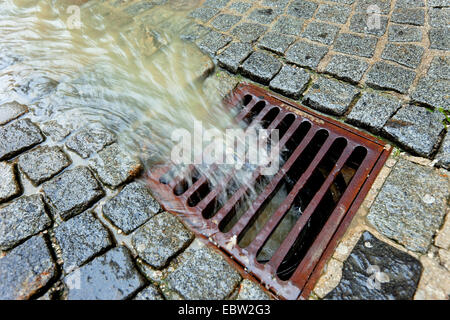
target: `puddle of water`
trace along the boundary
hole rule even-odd
[[[119,139],[151,169],[156,166],[170,164],[171,153],[176,143],[170,137],[175,130],[183,128],[193,133],[193,125],[200,122],[205,130],[214,129],[222,133],[228,128],[240,129],[239,125],[233,121],[233,114],[222,106],[220,89],[204,82],[204,71],[214,65],[194,44],[180,39],[180,34],[190,28],[193,22],[187,18],[188,12],[200,4],[201,0],[170,0],[149,10],[140,11],[140,5],[149,2],[112,0],[108,1],[66,0],[4,0],[0,5],[0,104],[15,100],[30,107],[33,112],[33,119],[41,123],[50,120],[55,120],[62,125],[76,129],[91,121],[101,122],[118,135]],[[211,173],[208,166],[199,166],[198,170],[207,177],[212,185],[221,183],[232,168],[225,165]],[[236,175],[237,184],[242,185],[251,175],[252,168],[247,168]]]
[[[122,3],[118,1],[79,1],[81,29],[69,29],[70,15],[67,10],[73,1],[55,1],[7,0],[0,4],[0,55],[4,66],[0,71],[0,103],[15,100],[31,106],[38,121],[54,119],[66,125],[70,124],[76,128],[89,120],[100,121],[111,129],[135,151],[145,150],[146,159],[154,163],[167,162],[174,143],[171,139],[171,134],[175,129],[184,128],[192,130],[193,121],[201,121],[205,128],[215,128],[222,130],[233,125],[232,115],[221,106],[218,91],[213,87],[204,88],[202,73],[206,66],[211,65],[210,59],[201,53],[193,44],[180,40],[179,33],[189,27],[192,22],[186,19],[187,9],[191,9],[200,1],[170,1],[164,6],[158,6],[137,16],[126,15],[123,10],[107,5]]]

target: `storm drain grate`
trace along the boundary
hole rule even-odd
[[[363,200],[392,149],[379,140],[336,121],[314,113],[303,107],[289,102],[253,85],[240,84],[225,102],[230,107],[243,106],[236,118],[248,122],[266,119],[267,127],[280,129],[280,145],[284,147],[286,160],[275,175],[269,177],[261,176],[258,170],[254,171],[252,178],[254,188],[258,191],[248,205],[242,205],[239,200],[247,193],[248,185],[230,187],[229,196],[223,205],[217,206],[217,198],[223,191],[221,187],[211,188],[206,178],[193,170],[193,178],[190,184],[181,178],[167,178],[170,168],[159,168],[149,175],[148,180],[155,197],[162,203],[166,210],[179,214],[196,233],[210,239],[223,251],[280,298],[289,299],[307,298],[319,276],[321,271]]]

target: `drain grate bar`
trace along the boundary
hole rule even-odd
[[[249,188],[249,184],[245,184],[240,187],[232,197],[228,200],[227,204],[220,210],[217,213],[214,217],[214,220],[219,224],[230,212],[234,207],[238,201],[242,198]],[[295,130],[301,123],[294,121],[290,128],[288,129],[279,142],[280,148],[284,147],[284,146]],[[268,130],[274,129],[282,120],[286,115],[281,114],[269,125]],[[249,181],[250,184],[254,184],[257,179],[261,176],[261,168],[257,168]],[[222,186],[220,186],[211,192],[216,196],[222,191]],[[228,182],[231,178],[231,176],[227,177]],[[212,198],[208,200],[214,200]]]
[[[250,127],[259,122],[264,129],[280,129],[280,148],[283,152],[285,160],[280,169],[272,176],[263,176],[261,166],[255,169],[247,183],[237,184],[233,177],[241,172],[233,168],[218,186],[212,186],[207,174],[199,174],[194,165],[185,172],[193,176],[192,183],[183,177],[173,177],[170,182],[161,183],[160,178],[169,172],[168,168],[160,168],[149,173],[148,180],[155,197],[161,202],[166,210],[179,214],[198,235],[210,238],[221,249],[280,298],[288,299],[307,298],[323,267],[365,196],[391,150],[379,140],[339,122],[314,113],[307,109],[289,102],[253,85],[242,84],[224,102],[229,109],[242,108],[236,113],[235,120]],[[249,188],[256,189],[248,202],[241,201],[250,195]],[[217,170],[217,165],[212,165],[209,170]]]
[[[300,264],[300,269],[310,271],[317,262],[320,257],[317,256],[316,252],[323,252],[324,248],[324,244],[330,240],[344,216],[345,212],[345,208],[348,208],[354,200],[354,196],[349,196],[344,194],[341,198],[338,204],[316,239],[303,260]],[[367,176],[373,164],[374,159],[370,157],[367,157],[358,170],[352,180],[346,192],[351,194],[353,190],[359,191],[363,183],[363,177]],[[300,273],[297,272],[293,274],[293,278],[304,283],[307,279]],[[302,220],[302,224],[298,228],[303,229],[306,222]],[[289,234],[286,240],[290,239]]]
[[[288,235],[269,263],[274,269],[277,269],[293,244],[295,240],[303,229],[311,216],[318,205],[319,200],[321,200],[333,181],[335,176],[339,173],[347,160],[350,156],[350,153],[344,152],[335,166],[334,171],[328,178],[322,186],[301,216]],[[286,198],[285,202],[287,202],[286,207],[290,207],[295,197],[304,185],[306,182],[306,177],[298,181],[299,187],[297,192],[291,195],[291,194]],[[347,149],[352,149],[352,146],[348,146]]]
[[[248,252],[256,253],[262,246],[284,216],[291,207],[295,197],[300,191],[301,185],[297,192],[292,191],[280,206],[248,248]],[[303,212],[302,217],[307,217],[317,205],[319,200],[320,200],[331,185],[335,177],[339,172],[350,155],[344,152],[340,157],[332,171],[327,178],[327,179],[311,201],[306,210]],[[273,257],[271,262],[268,264],[278,267],[277,262],[272,262],[278,256],[284,257],[286,254],[279,253],[279,249]]]

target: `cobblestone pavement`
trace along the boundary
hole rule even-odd
[[[205,81],[220,82],[224,94],[245,77],[307,106],[384,137],[397,146],[326,267],[311,295],[311,299],[448,299],[450,295],[450,217],[447,206],[449,195],[450,138],[445,135],[444,114],[449,106],[449,26],[450,2],[446,0],[335,0],[331,1],[269,0],[205,0],[202,6],[190,13],[195,25],[184,33],[183,38],[197,43],[222,69]],[[30,107],[11,102],[0,106],[0,299],[267,299],[271,297],[255,282],[243,278],[221,253],[194,236],[175,216],[162,210],[147,188],[139,180],[143,168],[139,160],[122,151],[115,134],[96,122],[75,130],[52,121],[41,123],[34,121]],[[132,15],[153,9],[156,1],[115,1],[116,5]],[[0,69],[15,63],[14,59],[1,58]],[[369,19],[376,26],[366,24]]]

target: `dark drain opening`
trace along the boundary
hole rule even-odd
[[[265,108],[266,104],[266,102],[264,101],[260,101],[254,105],[251,109],[249,113],[244,117],[243,121],[245,124],[245,126],[249,125],[256,117],[257,115],[261,113],[261,111]]]
[[[316,114],[305,108],[276,97],[264,90],[251,85],[240,85],[226,102],[228,109],[235,110],[237,122],[244,127],[251,127],[258,122],[262,128],[279,129],[282,158],[280,170],[272,176],[262,176],[258,168],[244,165],[241,170],[231,170],[219,185],[209,183],[205,176],[200,176],[184,179],[178,175],[181,170],[157,170],[149,176],[149,183],[156,198],[162,202],[165,209],[179,214],[200,235],[211,238],[225,252],[279,296],[288,299],[307,297],[320,272],[368,191],[391,150],[380,141],[338,122]],[[240,183],[234,177],[243,174],[249,174],[250,180]],[[203,219],[203,223],[193,223],[198,219]],[[191,166],[187,172],[194,172]]]
[[[278,277],[282,280],[288,280],[304,257],[306,253],[314,241],[338,203],[355,173],[363,161],[367,150],[361,147],[357,147],[331,185],[312,214],[306,225],[281,263],[277,271]],[[300,210],[304,212],[312,199],[324,182],[329,173],[323,175],[323,172],[316,171],[300,193],[297,198],[306,199]],[[328,168],[330,172],[333,165]],[[333,161],[337,162],[337,158]]]
[[[240,247],[245,248],[251,243],[262,228],[265,223],[281,204],[284,199],[292,190],[297,181],[313,160],[314,156],[320,149],[328,137],[328,132],[325,130],[319,130],[303,152],[301,158],[300,156],[288,172],[282,181],[278,185],[275,192],[272,192],[269,197],[267,197],[258,211],[256,212],[247,228],[238,236],[238,243]]]
[[[335,140],[325,156],[321,161],[305,185],[295,197],[292,205],[287,211],[264,245],[257,254],[257,261],[261,263],[265,263],[270,260],[273,255],[285,238],[310,202],[313,197],[322,185],[328,175],[336,163],[338,158],[342,153],[347,143],[344,138],[339,138]],[[280,203],[276,206],[272,207],[270,212],[264,212],[265,219],[262,225],[266,223],[269,218],[279,209],[285,199],[292,190],[301,175],[296,172],[297,165],[294,164],[291,168],[283,182],[284,182],[281,195],[275,195]],[[326,194],[327,202],[332,207],[334,203],[333,198]],[[310,163],[303,163],[302,173],[306,170],[306,166],[310,166]],[[290,182],[288,188],[287,185],[286,181]],[[259,233],[260,227],[255,233]],[[254,239],[252,238],[250,242],[245,245],[247,245]],[[322,143],[318,148],[324,145]]]
[[[191,186],[200,179],[201,175],[195,167],[189,169],[191,169],[192,170],[186,169],[188,170],[181,170],[181,172],[186,171],[188,171],[187,172],[175,186],[173,191],[175,195],[179,196],[185,193],[188,189]],[[168,182],[175,180],[173,179]]]

